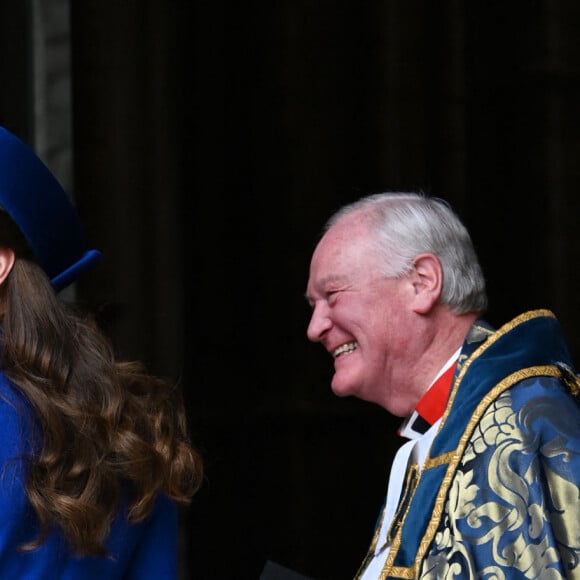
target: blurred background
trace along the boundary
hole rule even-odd
[[[575,0],[440,0],[279,0],[238,2],[231,0],[23,0],[0,3],[0,123],[32,145],[71,193],[85,223],[90,244],[103,250],[104,261],[74,289],[78,300],[95,310],[122,357],[142,359],[151,371],[180,383],[186,400],[193,438],[206,459],[206,482],[190,508],[181,512],[182,578],[211,579],[257,579],[268,559],[319,580],[352,579],[370,541],[396,447],[398,421],[373,405],[334,397],[329,388],[332,366],[328,356],[304,337],[309,313],[304,297],[310,255],[326,218],[341,205],[366,194],[387,190],[420,190],[449,200],[470,229],[487,277],[490,299],[489,321],[499,326],[526,309],[550,307],[561,320],[575,358],[580,361],[579,257],[580,159],[580,4]]]

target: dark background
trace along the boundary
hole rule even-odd
[[[489,320],[498,326],[528,308],[550,307],[560,319],[576,359],[580,358],[580,313],[577,296],[580,243],[577,225],[580,178],[580,4],[577,0],[479,1],[380,0],[162,1],[146,0],[108,1],[71,2],[75,195],[91,244],[104,250],[105,261],[78,286],[78,297],[96,310],[123,357],[143,359],[151,370],[180,382],[186,398],[193,436],[206,461],[206,484],[183,516],[183,577],[202,579],[258,578],[267,558],[321,580],[351,579],[364,555],[386,487],[398,422],[370,404],[334,398],[329,389],[332,363],[322,349],[307,342],[305,333],[309,312],[303,297],[310,255],[325,219],[342,204],[374,191],[418,189],[449,200],[470,229],[488,280],[490,300]],[[11,20],[0,19],[0,46],[17,57],[2,60],[3,87],[0,104],[3,123],[24,136],[30,131],[26,50],[16,51],[27,35],[17,27],[18,8],[12,7]]]

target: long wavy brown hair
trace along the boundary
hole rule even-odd
[[[104,543],[112,521],[122,502],[127,504],[129,520],[138,523],[150,514],[157,496],[162,493],[186,505],[199,487],[202,477],[202,459],[190,443],[181,393],[172,383],[147,373],[139,363],[116,361],[111,345],[93,320],[64,302],[55,294],[45,273],[33,260],[21,234],[7,215],[0,210],[0,246],[12,248],[17,257],[11,272],[0,289],[0,299],[2,306],[1,369],[28,401],[35,413],[34,422],[39,428],[38,439],[27,460],[26,493],[41,525],[41,535],[21,548],[28,550],[39,546],[53,527],[59,527],[77,555],[105,555]]]

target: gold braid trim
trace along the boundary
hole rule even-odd
[[[455,458],[457,452],[455,450],[448,452],[444,453],[435,458],[427,457],[424,464],[423,470],[427,470],[442,465],[451,463]]]
[[[379,580],[385,580],[389,577],[392,577],[404,579],[411,579],[411,580],[415,578],[413,568],[397,567],[392,567],[392,568],[388,577],[385,571],[381,572],[380,577],[379,575]]]
[[[447,405],[440,424],[439,431],[441,430],[451,410],[459,385],[471,364],[476,359],[488,348],[503,336],[508,333],[516,327],[523,323],[538,317],[548,317],[555,318],[555,316],[550,310],[544,309],[525,312],[503,326],[485,340],[462,365],[460,372],[454,381]]]

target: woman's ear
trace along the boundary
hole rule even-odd
[[[425,253],[417,256],[413,262],[413,268],[411,273],[414,290],[414,303],[413,307],[414,311],[420,314],[427,314],[435,305],[438,301],[441,294],[443,282],[443,275],[441,263],[437,257],[433,254]]]
[[[11,271],[14,265],[15,259],[15,254],[13,250],[9,248],[0,247],[0,284],[4,283],[5,280]]]

